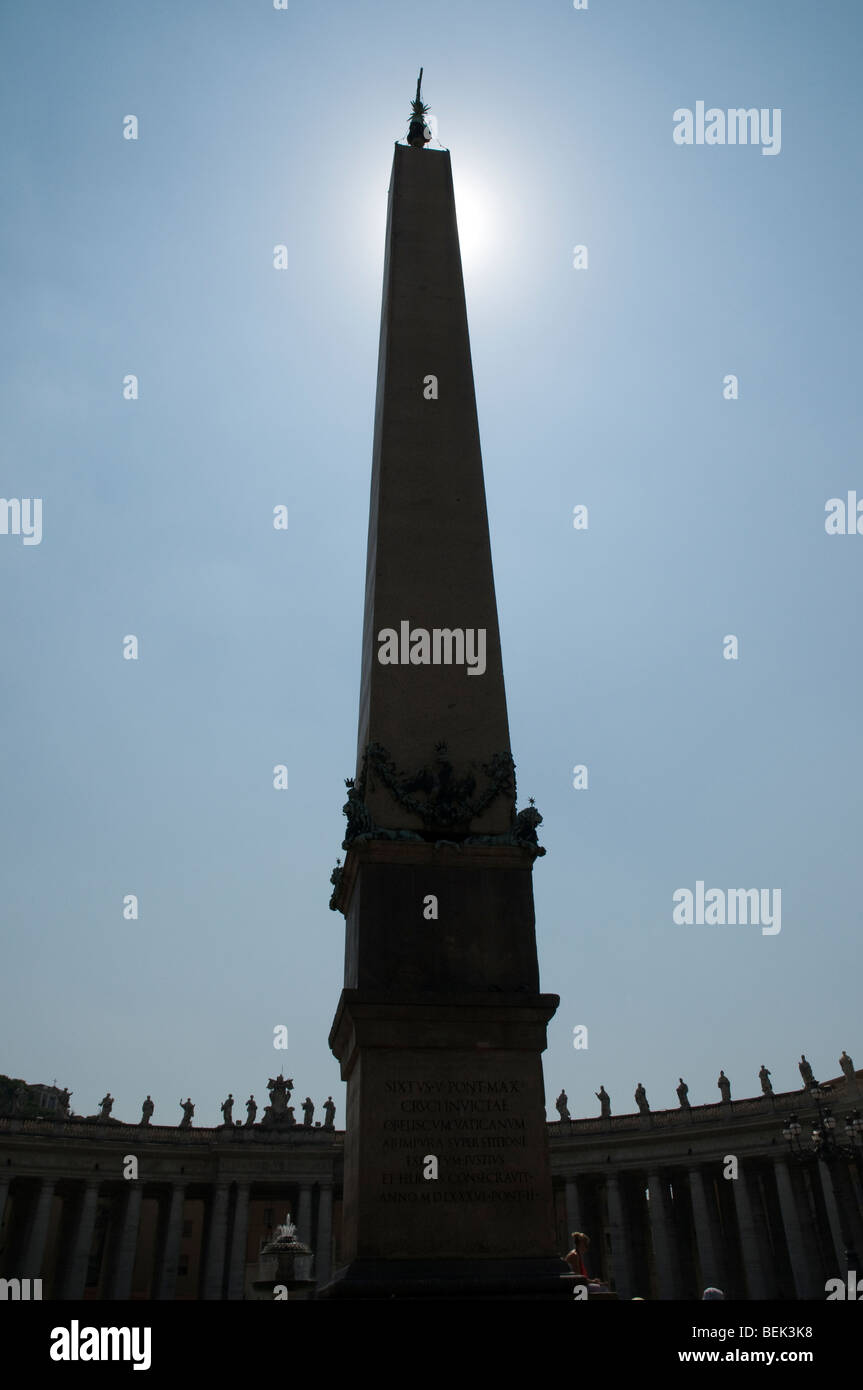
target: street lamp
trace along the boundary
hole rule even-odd
[[[791,1114],[781,1131],[789,1146],[789,1156],[796,1162],[813,1165],[820,1161],[826,1164],[831,1174],[844,1245],[848,1269],[856,1271],[859,1265],[859,1259],[853,1247],[847,1200],[847,1174],[842,1166],[850,1160],[859,1162],[863,1148],[863,1119],[856,1108],[845,1116],[845,1140],[837,1138],[837,1122],[830,1107],[824,1103],[831,1096],[831,1086],[815,1083],[809,1087],[809,1095],[817,1110],[818,1118],[812,1129],[810,1142],[804,1145],[801,1138],[802,1128],[796,1114]]]

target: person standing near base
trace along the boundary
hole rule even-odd
[[[564,1258],[574,1273],[588,1280],[590,1284],[599,1284],[598,1280],[589,1276],[584,1261],[584,1257],[590,1244],[590,1239],[584,1232],[574,1232],[570,1234],[573,1242],[573,1248]]]

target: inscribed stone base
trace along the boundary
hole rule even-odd
[[[527,1287],[534,1278],[553,1281],[566,1269],[556,1252],[541,1059],[547,1023],[558,1003],[557,996],[494,994],[375,999],[357,990],[344,990],[329,1040],[348,1086],[346,1127],[342,1252],[350,1272],[339,1279],[347,1287],[358,1281],[375,1288],[400,1279],[410,1286],[459,1287],[458,1298],[481,1288]]]

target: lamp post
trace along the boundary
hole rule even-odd
[[[857,1108],[845,1115],[844,1126],[845,1139],[837,1138],[837,1122],[830,1107],[824,1103],[831,1095],[831,1086],[814,1083],[809,1088],[809,1095],[817,1110],[818,1118],[812,1129],[810,1143],[804,1144],[801,1138],[802,1128],[796,1114],[790,1114],[782,1132],[789,1146],[789,1155],[795,1162],[813,1165],[820,1161],[827,1165],[833,1184],[848,1270],[856,1271],[860,1263],[854,1247],[850,1216],[849,1198],[853,1201],[853,1193],[849,1191],[848,1176],[844,1166],[850,1159],[859,1161],[863,1147],[863,1118]]]

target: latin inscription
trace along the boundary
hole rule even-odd
[[[520,1081],[497,1079],[394,1080],[386,1081],[382,1147],[385,1166],[381,1174],[380,1200],[390,1203],[521,1203],[537,1201],[532,1172],[523,1165],[528,1138]],[[423,1176],[423,1157],[431,1152],[438,1157],[439,1176],[432,1181]]]

